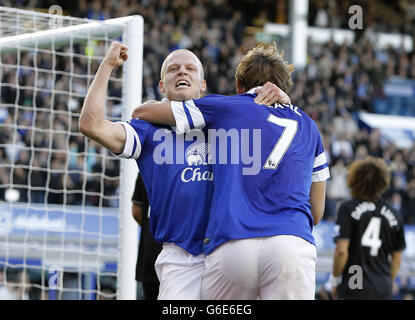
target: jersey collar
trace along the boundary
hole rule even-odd
[[[259,86],[255,87],[251,89],[246,93],[250,94],[255,94],[255,91],[258,89],[262,88],[262,86]]]

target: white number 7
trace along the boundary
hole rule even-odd
[[[263,167],[265,169],[271,169],[275,170],[278,166],[281,160],[290,146],[297,131],[298,123],[296,120],[288,119],[284,118],[280,118],[271,114],[270,114],[267,120],[279,126],[284,127],[284,130],[281,135],[267,159]]]

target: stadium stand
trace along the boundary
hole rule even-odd
[[[360,122],[357,114],[361,111],[372,113],[415,116],[415,54],[399,48],[378,49],[363,33],[372,31],[409,34],[415,41],[415,0],[392,1],[357,1],[309,0],[309,25],[330,28],[347,28],[348,7],[353,4],[360,4],[364,9],[364,30],[353,44],[336,44],[333,40],[323,44],[310,42],[308,48],[308,62],[305,70],[297,70],[294,74],[294,87],[290,94],[291,100],[311,116],[317,123],[321,131],[328,156],[332,178],[328,185],[327,202],[324,220],[333,221],[337,203],[349,196],[346,186],[346,167],[354,160],[370,155],[383,157],[392,168],[393,182],[386,195],[391,204],[403,214],[406,224],[415,225],[415,147],[403,149],[384,139],[379,130],[369,128]],[[165,56],[174,49],[187,48],[197,54],[204,66],[208,87],[208,93],[234,94],[234,71],[240,57],[256,43],[254,37],[245,31],[248,26],[262,27],[266,22],[288,23],[288,0],[263,1],[261,6],[255,5],[253,1],[189,0],[148,0],[144,1],[114,0],[78,1],[68,10],[62,3],[66,14],[100,20],[136,14],[143,15],[145,25],[143,80],[143,100],[162,98],[157,88],[161,64]],[[10,131],[5,127],[0,131],[0,162],[12,162],[16,164],[14,184],[27,185],[25,167],[29,160],[28,151],[22,150],[15,159],[10,159],[12,151],[1,146],[11,142]],[[0,0],[0,5],[45,10],[52,4],[47,1],[14,1]],[[88,168],[90,172],[98,171],[100,147],[96,146],[89,151]],[[16,93],[12,86],[2,86],[1,103],[15,103]],[[402,97],[392,94],[395,83],[413,88],[412,95]],[[6,168],[0,166],[0,200],[4,200],[4,190],[1,186],[8,183],[9,175]],[[117,180],[105,180],[104,189],[95,191],[110,194],[117,192]],[[2,83],[13,84],[16,79],[14,71],[3,68]],[[30,72],[23,72],[18,77],[20,85],[30,85],[34,75]],[[42,171],[38,171],[31,180],[32,186],[40,186],[46,184]],[[67,189],[79,189],[80,176],[74,176],[67,180]],[[13,147],[31,146],[25,131],[20,131],[20,140]],[[37,65],[47,68],[52,63],[49,55],[39,55]],[[63,117],[57,119],[53,125],[67,129],[68,124],[76,125],[77,121],[69,121]],[[0,124],[14,123],[14,114],[2,112],[0,116]],[[83,151],[83,140],[74,138],[70,143],[70,148],[79,152]],[[83,102],[81,98],[75,98],[70,109],[79,114]],[[106,166],[108,176],[117,176],[119,168],[110,162]],[[31,92],[20,93],[21,105],[30,105]],[[32,202],[44,202],[44,194],[32,190]],[[40,153],[34,158],[38,168],[46,161],[45,154]],[[56,175],[52,189],[63,189],[62,178]],[[48,203],[57,203],[61,201],[58,194],[49,193]],[[85,94],[87,88],[86,83],[78,82],[75,91]],[[18,113],[18,124],[28,121],[26,113]],[[121,95],[121,87],[111,86],[112,96]],[[53,162],[57,169],[65,161],[57,155]],[[114,116],[120,116],[120,111],[117,105],[110,105]],[[77,73],[82,73],[87,66],[79,60]],[[91,189],[101,186],[91,178],[88,182]],[[71,159],[71,166],[75,168],[84,160]],[[98,205],[92,196],[87,201],[87,205]],[[45,87],[50,85],[51,78],[42,78]],[[75,194],[70,200],[70,204],[77,204],[78,199]],[[35,145],[41,147],[45,140],[40,137]],[[65,78],[60,78],[56,86],[64,86]],[[23,188],[20,195],[27,198],[27,189]],[[117,206],[108,200],[103,206]],[[402,279],[402,286],[409,285],[407,279]],[[45,117],[45,128],[50,124],[49,120]],[[410,296],[401,293],[401,297],[409,298]],[[40,106],[48,101],[38,101]],[[13,60],[2,62],[13,64]],[[62,100],[62,105],[69,102]]]
[[[401,150],[387,143],[382,143],[376,130],[369,132],[357,124],[356,112],[363,110],[368,112],[391,113],[415,116],[415,97],[407,98],[402,102],[386,96],[384,90],[385,83],[392,79],[415,79],[415,55],[396,49],[379,50],[368,39],[362,39],[350,46],[338,45],[331,41],[323,45],[310,42],[308,63],[305,69],[295,73],[294,80],[295,85],[290,95],[293,101],[307,112],[318,123],[324,138],[334,175],[328,190],[329,201],[339,201],[348,196],[344,190],[345,176],[339,166],[347,166],[352,160],[367,154],[385,157],[392,164],[394,177],[397,182],[389,193],[398,207],[399,200],[407,223],[415,223],[415,149]],[[87,2],[79,1],[80,6],[70,15],[100,20],[138,13],[145,18],[145,35],[143,87],[143,99],[161,99],[157,88],[162,60],[170,51],[179,48],[188,48],[199,56],[205,68],[209,93],[234,94],[234,70],[240,56],[254,44],[252,36],[245,36],[244,29],[255,21],[279,21],[281,14],[277,9],[280,2],[265,1],[261,10],[238,9],[233,1],[146,1],[140,2],[124,1],[119,2],[94,0]],[[365,0],[369,14],[365,14],[365,25],[376,30],[410,32],[413,28],[406,28],[414,18],[413,1],[401,1],[397,6],[383,0],[378,7]],[[333,1],[310,1],[309,25],[348,27],[339,17],[344,17],[351,1],[345,1],[335,5]],[[21,151],[16,159],[7,159],[12,154],[8,149],[0,148],[0,159],[22,165],[28,164],[28,151]],[[388,10],[394,16],[406,12],[404,20],[399,20],[395,26],[390,20],[370,18],[379,10]],[[3,86],[1,95],[4,103],[15,103],[15,93],[13,87]],[[100,147],[90,149],[89,169],[92,173],[99,164],[97,157]],[[19,84],[29,87],[34,75],[23,71],[19,76]],[[18,184],[26,185],[24,169],[15,171],[14,181]],[[51,64],[51,56],[41,55],[37,65],[46,67]],[[113,181],[105,180],[105,192],[109,194],[117,191]],[[6,70],[2,74],[4,83],[15,81],[15,74]],[[67,189],[78,189],[79,177],[70,177]],[[73,139],[70,147],[82,153],[82,140]],[[43,185],[45,181],[41,171],[32,182],[33,186]],[[2,113],[0,118],[1,123],[13,123],[12,114]],[[0,144],[8,143],[10,136],[6,129],[0,133]],[[16,148],[29,144],[23,130]],[[73,112],[79,112],[83,102],[80,98],[73,102]],[[79,82],[75,90],[81,94],[87,91],[86,83]],[[62,118],[55,121],[55,126],[67,127],[69,120]],[[37,1],[16,1],[17,6],[31,5],[36,7]],[[21,95],[23,105],[30,103],[31,96],[29,92]],[[7,184],[8,172],[0,172],[0,184]],[[109,176],[116,176],[119,168],[109,165]],[[332,219],[334,205],[329,205],[325,218]],[[62,179],[56,176],[54,189],[62,189]],[[48,202],[59,203],[59,196],[52,193]],[[121,88],[111,86],[112,95],[121,95]],[[46,160],[41,153],[35,160],[41,165]],[[80,74],[87,66],[80,61],[77,67]],[[29,120],[23,112],[17,122],[22,123]],[[32,197],[35,201],[44,202],[41,194]],[[48,87],[51,78],[43,78],[44,84]],[[39,136],[38,146],[47,141]],[[65,79],[60,78],[57,85],[64,85]],[[4,197],[4,189],[0,188],[0,200]],[[72,166],[77,167],[77,160],[72,158]],[[69,202],[76,204],[77,200],[75,195]],[[58,168],[62,160],[57,158],[55,163]],[[399,108],[404,103],[406,107],[400,113]],[[89,180],[91,188],[98,185]],[[87,203],[95,205],[93,197]],[[50,124],[44,117],[45,127]],[[120,112],[114,105],[114,113]],[[27,197],[27,191],[20,194]],[[288,9],[285,3],[285,16]],[[13,1],[1,1],[6,4]],[[38,104],[47,104],[46,100]]]

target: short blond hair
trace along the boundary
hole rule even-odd
[[[294,70],[294,66],[283,60],[284,52],[280,53],[275,42],[268,44],[261,44],[251,50],[245,55],[242,58],[237,68],[235,77],[246,91],[255,87],[260,86],[269,81],[273,83],[287,93],[293,85],[291,75]]]
[[[199,59],[192,51],[185,49],[178,49],[173,51],[164,59],[160,72],[160,78],[163,82],[164,80],[164,75],[166,71],[167,63],[168,58],[174,54],[180,53],[181,52],[185,52],[189,53],[195,57],[196,65],[199,71],[200,79],[201,81],[204,80],[204,71],[203,66]]]

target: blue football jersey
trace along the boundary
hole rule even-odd
[[[255,94],[247,93],[234,96],[211,95],[198,99],[181,102],[171,102],[172,110],[176,120],[177,132],[185,132],[195,129],[208,128],[209,142],[214,151],[211,156],[214,178],[214,189],[208,227],[204,243],[204,251],[208,254],[227,240],[280,235],[293,235],[298,236],[314,244],[314,239],[312,235],[313,221],[309,196],[312,182],[329,179],[329,171],[325,153],[318,128],[314,121],[296,106],[276,104],[272,107],[254,103]]]
[[[155,240],[161,243],[166,242],[174,243],[194,255],[202,254],[203,250],[203,242],[207,226],[213,188],[213,174],[211,166],[207,162],[208,154],[210,150],[202,130],[195,130],[178,136],[171,128],[153,125],[145,121],[137,119],[133,119],[126,122],[121,122],[127,134],[125,146],[123,152],[117,156],[128,159],[136,159],[149,198],[150,210],[150,228]]]

